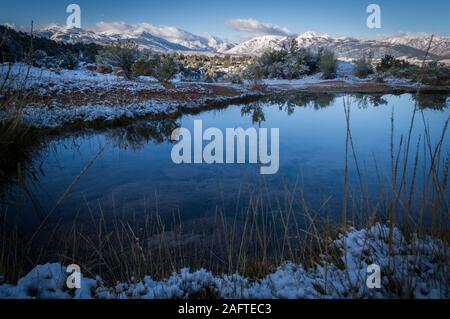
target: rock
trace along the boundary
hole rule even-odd
[[[113,72],[113,71],[112,67],[109,66],[99,65],[96,68],[96,72],[98,73],[105,74],[109,74]]]
[[[97,70],[97,66],[95,65],[88,65],[84,68],[87,70],[91,71],[95,71]]]
[[[116,70],[114,73],[115,76],[120,77],[125,77],[125,72],[123,70],[119,69],[120,70]]]

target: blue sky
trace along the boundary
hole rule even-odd
[[[271,1],[251,0],[187,0],[146,0],[109,1],[103,0],[43,0],[37,1],[1,0],[0,23],[10,22],[20,26],[27,26],[32,19],[41,26],[51,23],[65,23],[67,17],[66,6],[71,3],[80,4],[82,11],[82,27],[92,28],[100,21],[112,22],[121,21],[132,24],[147,22],[153,24],[175,26],[199,34],[211,34],[234,40],[248,37],[253,34],[238,31],[225,22],[234,19],[254,19],[262,22],[276,25],[293,33],[299,33],[310,30],[329,33],[334,35],[365,36],[371,37],[383,34],[391,34],[405,32],[431,32],[442,35],[450,35],[450,0],[430,0],[426,1],[412,0],[372,0],[368,1],[358,0],[315,0],[311,1],[295,0],[275,0]],[[382,11],[382,29],[371,30],[366,27],[366,6],[372,3],[380,4]]]

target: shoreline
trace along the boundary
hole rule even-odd
[[[14,101],[0,112],[0,122],[15,117],[19,112],[22,117],[24,125],[35,128],[52,129],[74,126],[105,125],[145,118],[174,117],[184,113],[195,113],[224,106],[258,100],[272,95],[283,94],[313,93],[354,94],[415,94],[419,89],[422,94],[450,94],[450,87],[434,87],[416,84],[404,79],[392,78],[383,79],[383,83],[378,83],[374,78],[360,79],[344,74],[333,80],[322,80],[321,75],[317,74],[297,80],[262,80],[262,86],[255,90],[250,88],[247,84],[184,82],[175,82],[163,84],[143,78],[129,80],[110,74],[101,74],[86,70],[62,70],[58,72],[32,67],[20,63],[5,71],[5,65],[0,65],[0,74],[8,71],[9,77],[5,80],[3,97],[0,94],[0,102]]]
[[[19,109],[24,125],[34,128],[51,130],[70,127],[113,126],[117,123],[128,123],[134,120],[146,118],[152,119],[165,118],[175,118],[183,114],[194,114],[213,109],[225,107],[232,104],[238,104],[256,101],[273,95],[312,94],[376,94],[387,95],[416,94],[419,88],[408,86],[401,86],[397,87],[384,84],[363,83],[359,84],[347,84],[331,85],[322,83],[300,87],[289,85],[270,85],[261,90],[250,90],[242,86],[239,91],[226,85],[208,85],[208,87],[214,86],[227,90],[226,94],[221,94],[214,92],[206,94],[199,94],[194,98],[182,101],[178,99],[164,98],[152,98],[148,99],[136,97],[133,102],[114,105],[106,103],[92,103],[77,105],[62,105],[55,99],[50,105],[36,104],[30,104]],[[420,88],[421,94],[433,94],[450,95],[450,89],[438,87]],[[14,117],[16,111],[6,110],[0,110],[0,122]],[[180,94],[174,90],[171,94],[176,97]],[[203,85],[194,84],[195,89]],[[108,94],[107,90],[104,94]]]

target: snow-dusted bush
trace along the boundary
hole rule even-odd
[[[223,82],[227,82],[235,84],[242,84],[243,82],[241,76],[239,74],[231,73],[230,74],[226,74],[222,79]]]
[[[78,58],[75,54],[67,53],[62,56],[61,64],[60,62],[60,67],[66,69],[73,70],[78,67],[79,62]]]
[[[132,72],[135,77],[144,76],[152,76],[154,72],[155,64],[154,60],[150,60],[138,59],[133,65],[131,69]]]
[[[288,46],[280,50],[270,50],[264,53],[257,61],[260,66],[264,68],[265,72],[264,76],[267,78],[276,79],[289,79],[287,80],[297,79],[313,73],[317,70],[317,56],[312,53],[309,49],[301,48],[299,49],[296,41],[292,40]]]
[[[204,81],[204,75],[199,69],[181,66],[180,70],[180,74],[183,81],[190,82],[200,82]]]
[[[166,56],[161,56],[156,63],[153,76],[159,81],[164,83],[168,82],[175,76],[178,71],[178,66],[174,57],[170,55],[164,55]]]
[[[125,73],[126,77],[132,77],[132,67],[135,62],[139,58],[140,54],[137,47],[135,43],[131,41],[125,41],[123,42],[118,42],[114,44],[108,46],[101,50],[97,56],[97,63],[102,64],[110,65],[114,67],[118,67],[122,69]]]
[[[425,84],[437,86],[446,86],[450,85],[450,67],[440,63],[436,62],[432,62],[425,64],[423,69],[421,68],[416,70],[414,76],[414,80],[419,81]]]
[[[405,68],[410,66],[410,63],[400,59],[396,59],[396,58],[388,54],[383,57],[379,63],[376,68],[378,72],[386,72],[391,71],[394,69],[400,69]]]
[[[374,73],[374,70],[372,64],[372,56],[370,55],[365,55],[358,59],[355,63],[353,72],[355,76],[362,78],[364,78],[368,76],[369,75]]]
[[[336,77],[336,73],[338,68],[338,61],[333,51],[332,51],[328,49],[322,49],[320,50],[319,51],[319,67],[320,69],[323,74],[323,78],[326,79],[332,79]]]
[[[253,88],[258,88],[256,87],[260,86],[261,82],[264,77],[265,73],[265,68],[262,66],[258,64],[252,64],[245,69],[243,73],[243,78],[251,82]]]

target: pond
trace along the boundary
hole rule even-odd
[[[287,193],[295,199],[292,205],[300,207],[303,199],[318,211],[337,219],[340,215],[345,174],[347,125],[344,107],[349,105],[352,148],[348,149],[349,188],[357,193],[361,182],[370,199],[377,200],[381,184],[389,182],[391,169],[390,149],[392,120],[396,153],[402,136],[405,146],[415,106],[419,109],[415,117],[411,138],[411,154],[415,152],[419,139],[424,140],[425,122],[429,130],[429,140],[433,146],[439,141],[450,113],[448,96],[423,96],[419,99],[409,94],[397,95],[342,95],[305,93],[288,96],[276,96],[244,105],[231,105],[225,108],[184,115],[179,118],[154,121],[140,120],[127,126],[102,130],[89,130],[53,137],[37,152],[22,187],[11,187],[5,191],[2,207],[11,216],[19,215],[24,227],[33,229],[48,212],[52,211],[51,221],[69,222],[76,217],[90,224],[89,212],[101,210],[106,217],[120,213],[124,219],[137,218],[145,212],[157,212],[163,216],[177,216],[183,221],[203,218],[215,213],[218,208],[228,213],[247,208],[249,199],[256,194],[264,194],[270,203],[285,203]],[[276,175],[260,175],[258,164],[174,164],[171,158],[172,143],[169,138],[174,128],[181,127],[193,130],[194,120],[203,120],[203,128],[216,127],[225,132],[225,128],[280,128],[280,169]],[[442,144],[443,156],[448,156],[450,142],[447,137]],[[419,156],[417,166],[423,165],[424,157]],[[414,165],[414,159],[409,159],[408,168]],[[63,195],[73,181],[73,186],[67,194]],[[417,176],[417,185],[422,181],[423,176]],[[82,172],[93,159],[92,165]],[[63,199],[54,209],[59,199]]]

